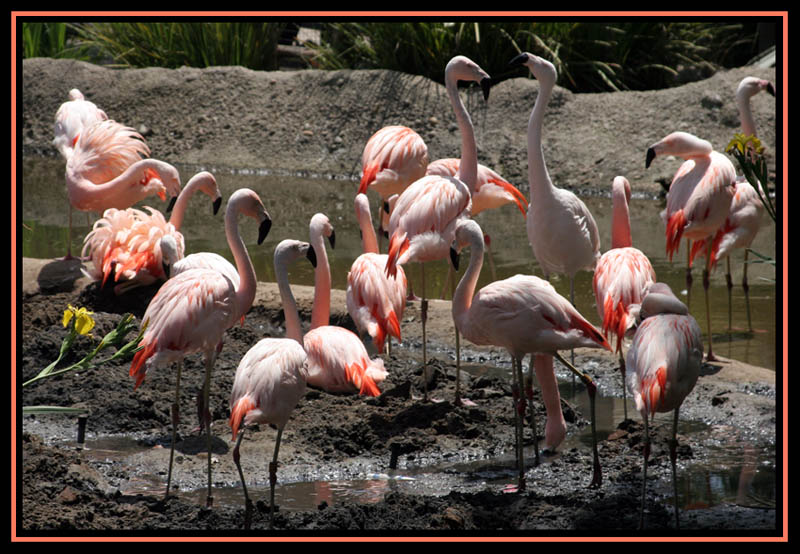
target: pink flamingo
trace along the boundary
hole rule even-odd
[[[376,358],[371,360],[362,341],[355,333],[342,327],[329,325],[331,286],[330,268],[323,237],[327,235],[333,247],[334,230],[328,218],[319,212],[312,217],[310,225],[310,241],[317,258],[315,273],[315,293],[312,310],[311,328],[302,339],[308,358],[308,384],[329,392],[340,393],[358,392],[372,396],[380,396],[380,390],[377,385],[386,379],[387,373],[382,359]]]
[[[132,129],[112,120],[104,120],[84,129],[78,138],[71,156],[67,161],[65,174],[69,205],[69,234],[71,238],[71,219],[72,209],[102,213],[108,208],[125,209],[151,195],[158,195],[162,200],[166,200],[166,195],[177,197],[181,189],[178,171],[168,163],[150,158],[141,159],[150,153],[149,149],[141,135]],[[71,249],[68,245],[68,258]]]
[[[211,484],[211,443],[209,401],[209,390],[211,374],[225,331],[239,321],[251,307],[256,291],[256,273],[237,226],[240,213],[259,221],[258,245],[264,241],[271,226],[271,219],[257,194],[249,189],[239,189],[231,195],[226,209],[225,220],[226,236],[239,272],[240,286],[235,289],[231,281],[216,271],[205,269],[193,269],[167,280],[152,299],[143,317],[143,325],[146,329],[130,368],[130,375],[136,379],[134,390],[140,386],[149,370],[178,361],[175,400],[172,407],[172,421],[173,427],[166,495],[169,495],[177,424],[179,420],[178,407],[183,356],[196,352],[203,352],[205,359],[204,401],[203,406],[208,453],[208,487],[207,506],[212,505]]]
[[[358,194],[365,193],[369,190],[373,190],[379,194],[382,202],[381,215],[389,213],[387,201],[390,196],[401,193],[412,183],[423,177],[429,161],[427,146],[419,134],[408,127],[400,125],[390,125],[382,128],[373,134],[367,142],[362,155],[362,172]],[[379,231],[381,237],[388,227],[385,227],[382,216]]]
[[[548,448],[555,449],[564,437],[566,426],[560,406],[560,400],[552,362],[554,355],[586,384],[590,398],[593,440],[594,470],[591,486],[601,486],[602,476],[596,442],[594,398],[596,387],[591,378],[561,357],[559,350],[580,347],[612,349],[604,336],[546,281],[534,276],[518,275],[488,284],[475,293],[475,289],[483,262],[484,247],[483,234],[478,224],[472,219],[460,221],[456,229],[453,255],[467,244],[470,248],[470,262],[456,289],[452,304],[453,318],[459,331],[470,341],[478,345],[493,345],[505,348],[512,358],[516,383],[523,383],[521,360],[529,353],[542,355],[536,357],[536,367],[547,412],[546,439]],[[519,477],[518,490],[525,490],[525,475],[522,444],[522,424],[527,402],[521,396],[515,411]],[[534,439],[536,463],[539,457],[534,421]]]
[[[731,161],[724,155],[713,150],[711,143],[686,132],[674,132],[649,147],[646,156],[646,168],[658,156],[671,155],[678,156],[686,160],[679,168],[674,177],[667,194],[666,219],[666,251],[670,260],[678,248],[682,237],[692,240],[698,240],[713,236],[724,223],[729,213],[736,179],[735,169]],[[709,346],[707,357],[709,361],[717,359],[713,356],[710,308],[710,301],[708,293],[712,243],[708,243],[707,262],[703,274]]]
[[[557,79],[557,73],[553,64],[543,58],[524,52],[512,59],[510,65],[525,65],[540,84],[539,92],[529,118],[527,139],[528,171],[530,190],[530,200],[526,220],[527,234],[535,257],[542,269],[547,281],[551,273],[567,274],[570,281],[570,302],[574,303],[574,279],[579,270],[593,271],[600,256],[600,238],[596,223],[585,203],[570,191],[555,186],[550,178],[544,157],[541,139],[544,115]],[[574,352],[571,352],[571,359],[574,364]]]
[[[617,336],[616,351],[619,355],[623,386],[624,417],[627,421],[625,362],[622,350],[622,344],[627,330],[635,324],[635,314],[630,307],[641,303],[646,288],[656,280],[655,271],[646,255],[632,245],[628,205],[631,194],[630,184],[625,177],[616,176],[612,185],[612,240],[611,249],[603,254],[598,261],[593,277],[593,288],[598,313],[602,320],[602,331],[607,337],[611,332]]]
[[[166,236],[171,236],[175,250],[174,259],[183,258],[184,240],[180,230],[190,198],[197,190],[212,198],[214,215],[219,210],[222,198],[214,176],[206,171],[194,175],[180,193],[168,221],[155,209],[146,206],[145,211],[134,208],[122,210],[111,208],[106,210],[85,238],[82,253],[83,257],[89,256],[94,263],[94,270],[89,275],[105,284],[113,268],[116,281],[121,283],[115,287],[116,294],[121,294],[137,286],[148,285],[167,278],[163,268],[163,260],[161,243]]]
[[[287,331],[287,338],[265,338],[256,343],[241,359],[236,372],[230,400],[232,439],[237,441],[232,455],[239,472],[245,498],[245,528],[250,529],[252,508],[240,462],[240,446],[244,433],[242,426],[264,423],[277,427],[273,458],[269,466],[270,496],[270,527],[274,516],[274,491],[277,480],[278,453],[283,430],[294,408],[305,393],[308,373],[307,356],[302,345],[299,316],[289,283],[287,266],[303,255],[316,265],[313,248],[307,243],[291,240],[284,240],[275,248],[274,261],[276,278],[283,305]]]
[[[640,526],[644,526],[644,508],[648,457],[650,452],[648,418],[659,412],[674,410],[672,438],[669,444],[673,481],[676,529],[679,525],[676,473],[677,443],[676,439],[679,409],[684,400],[694,387],[699,376],[703,355],[701,331],[695,319],[690,315],[686,306],[676,298],[668,286],[662,283],[654,283],[650,288],[641,304],[640,318],[641,322],[635,332],[632,344],[627,355],[627,366],[633,370],[628,373],[627,384],[643,419],[645,434],[642,495]]]
[[[68,92],[69,100],[61,104],[55,115],[53,144],[59,151],[64,159],[68,160],[71,156],[76,143],[82,131],[97,122],[107,120],[108,116],[92,102],[87,100],[80,90],[73,88]]]
[[[528,203],[523,194],[513,185],[507,181],[498,173],[482,164],[478,164],[476,184],[475,190],[472,196],[472,208],[471,213],[473,217],[486,209],[496,209],[510,203],[516,204],[523,216],[526,217]],[[430,163],[426,171],[427,175],[457,176],[460,160],[456,158],[443,158]],[[487,234],[484,238],[493,281],[497,279],[495,268],[491,253],[491,241]]]
[[[400,323],[405,309],[407,285],[407,280],[403,269],[399,265],[396,277],[388,277],[384,272],[387,255],[378,253],[377,239],[372,223],[368,199],[365,194],[361,193],[355,196],[355,212],[361,230],[362,242],[364,252],[353,263],[347,277],[346,303],[348,311],[359,331],[370,335],[378,352],[382,354],[386,338],[392,336],[402,341]]]
[[[748,250],[762,225],[765,209],[759,194],[765,195],[760,183],[758,192],[743,176],[738,176],[729,215],[723,225],[713,237],[711,252],[712,256],[711,265],[712,271],[720,259],[726,259],[726,281],[728,289],[729,321],[729,329],[732,325],[731,298],[733,285],[730,268],[730,255],[734,249],[744,248],[742,286],[746,300],[746,309],[748,324],[748,330],[752,331],[749,297],[749,286],[747,280]],[[751,96],[765,90],[774,97],[774,87],[770,81],[753,77],[745,77],[739,84],[736,94],[736,103],[739,111],[743,134],[747,136],[756,136],[756,128],[750,105]],[[694,243],[691,255],[692,260],[697,253],[703,251],[707,238]]]
[[[421,263],[421,288],[422,292],[421,313],[423,340],[423,366],[424,400],[428,399],[426,332],[427,304],[424,279],[424,262],[447,258],[454,235],[457,221],[470,217],[472,203],[471,198],[477,182],[477,149],[472,121],[458,93],[457,80],[480,82],[486,100],[491,85],[490,76],[466,56],[456,56],[449,61],[445,69],[446,88],[461,134],[461,160],[458,177],[428,175],[416,181],[401,194],[391,214],[389,228],[390,241],[386,270],[387,275],[394,276],[398,266],[414,260]],[[460,403],[459,377],[457,370],[455,403]],[[456,349],[459,353],[458,335],[456,333]]]

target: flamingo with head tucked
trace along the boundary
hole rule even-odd
[[[105,284],[110,275],[114,272],[115,294],[121,294],[138,286],[148,285],[158,280],[164,280],[168,277],[164,271],[163,240],[169,235],[174,251],[170,256],[175,261],[183,257],[184,237],[180,231],[191,196],[199,190],[212,199],[214,215],[219,210],[222,198],[214,176],[205,171],[192,176],[178,196],[168,221],[156,210],[148,206],[143,210],[132,208],[121,210],[110,208],[106,210],[85,238],[81,255],[90,258],[94,264],[94,269],[89,275]]]
[[[627,366],[631,369],[627,377],[627,384],[644,422],[645,440],[643,451],[643,476],[640,527],[644,526],[644,508],[647,474],[647,462],[650,451],[650,442],[648,420],[658,412],[674,411],[671,441],[669,445],[673,480],[676,529],[679,525],[676,473],[677,445],[676,439],[679,409],[685,398],[693,389],[699,376],[703,357],[703,347],[700,328],[684,304],[677,299],[666,284],[654,283],[649,288],[640,306],[639,318],[641,322],[635,332],[632,343],[627,355]]]
[[[297,306],[288,281],[287,266],[304,255],[316,266],[314,251],[308,243],[287,239],[277,245],[274,255],[275,273],[284,311],[287,333],[286,338],[265,338],[256,343],[242,358],[237,368],[231,393],[230,402],[232,438],[237,441],[232,454],[240,476],[245,498],[245,528],[250,529],[252,507],[240,462],[240,447],[244,433],[244,427],[262,423],[274,425],[277,429],[273,457],[269,467],[270,497],[270,527],[274,516],[274,492],[277,481],[278,454],[283,430],[294,408],[305,393],[308,373],[307,356],[303,348]]]
[[[100,121],[109,119],[107,114],[92,102],[87,100],[80,90],[73,88],[68,92],[69,100],[61,104],[55,115],[53,145],[58,149],[64,160],[68,160],[72,154],[76,143],[83,130]]]
[[[561,357],[559,350],[582,347],[611,349],[605,337],[545,280],[534,276],[518,275],[488,284],[475,293],[476,287],[483,261],[484,247],[483,234],[476,221],[469,219],[460,221],[456,228],[453,255],[464,246],[470,246],[470,262],[456,289],[452,304],[453,319],[463,336],[477,345],[493,345],[505,348],[513,358],[515,382],[523,383],[521,361],[527,353],[534,354],[537,374],[540,380],[547,413],[546,438],[548,448],[555,449],[564,438],[566,426],[561,410],[558,390],[552,362],[554,355],[586,384],[590,398],[594,456],[592,486],[599,486],[603,479],[596,442],[594,401],[596,386],[588,374],[581,372]],[[515,411],[519,478],[518,489],[525,490],[525,474],[522,443],[522,421],[527,405],[524,396],[520,396]],[[536,461],[539,455],[534,422],[534,438]]]
[[[135,388],[140,386],[149,370],[178,361],[175,399],[172,409],[173,428],[166,495],[169,494],[177,424],[182,360],[189,353],[203,352],[205,359],[205,374],[203,396],[204,415],[208,452],[208,488],[207,505],[212,505],[211,484],[211,436],[210,432],[209,391],[211,374],[225,331],[242,318],[252,305],[256,290],[256,273],[238,228],[238,216],[245,215],[259,222],[258,245],[264,241],[271,227],[271,219],[257,194],[249,189],[238,189],[229,199],[225,216],[225,233],[239,272],[240,286],[235,288],[232,282],[217,271],[205,269],[192,269],[167,280],[149,303],[142,320],[145,331],[139,345],[141,349],[134,355],[129,374],[136,379]]]
[[[457,84],[458,80],[480,82],[485,99],[488,98],[491,82],[489,75],[474,62],[465,56],[455,56],[448,63],[445,69],[446,90],[455,114],[461,134],[461,156],[458,177],[428,175],[411,184],[399,197],[391,215],[389,229],[390,240],[386,271],[387,275],[395,276],[397,267],[413,260],[422,263],[421,297],[421,313],[423,340],[423,379],[426,401],[428,396],[427,383],[427,344],[426,335],[427,301],[424,280],[424,262],[447,258],[458,221],[470,217],[472,201],[477,179],[477,149],[472,121],[458,93]],[[460,380],[457,373],[455,403],[461,403],[459,386]],[[459,351],[458,338],[456,334],[457,357]]]
[[[651,263],[644,253],[632,245],[628,205],[631,194],[630,184],[625,177],[616,176],[612,185],[612,240],[611,249],[603,254],[598,261],[593,277],[593,288],[598,313],[602,320],[602,332],[608,336],[613,333],[617,337],[616,350],[619,356],[622,379],[624,417],[627,421],[626,376],[625,360],[623,355],[622,346],[626,333],[635,323],[635,314],[631,307],[640,304],[648,286],[655,281],[656,275]]]
[[[656,157],[668,155],[678,156],[686,160],[676,172],[667,195],[667,204],[664,216],[667,222],[666,235],[666,250],[670,260],[678,248],[682,237],[696,241],[713,236],[724,223],[730,211],[736,180],[735,168],[730,160],[723,154],[713,150],[711,143],[686,132],[673,132],[649,147],[646,154],[646,168]],[[712,257],[710,253],[712,242],[707,247],[708,254],[703,274],[709,346],[707,356],[708,361],[716,360],[713,354],[709,293],[709,275]]]

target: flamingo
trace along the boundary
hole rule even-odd
[[[115,287],[115,293],[121,294],[137,286],[148,285],[168,277],[164,272],[161,243],[166,236],[171,236],[172,244],[176,250],[173,259],[183,258],[184,240],[180,230],[190,198],[197,190],[212,198],[214,215],[218,212],[222,198],[214,176],[205,170],[193,176],[187,183],[177,198],[168,222],[156,209],[145,206],[146,211],[133,208],[122,210],[111,208],[106,210],[85,238],[82,253],[83,257],[89,256],[94,263],[94,271],[88,273],[90,277],[105,284],[113,268],[115,275],[115,281],[124,281]]]
[[[515,379],[522,383],[521,361],[527,353],[543,355],[536,357],[537,374],[548,385],[542,384],[547,413],[546,440],[548,448],[555,449],[564,437],[565,427],[552,362],[554,356],[586,383],[590,399],[594,458],[592,486],[601,486],[602,475],[596,443],[594,397],[597,388],[589,375],[580,371],[561,357],[558,350],[580,347],[612,349],[604,336],[546,281],[535,276],[518,275],[488,284],[475,293],[475,289],[483,262],[484,246],[482,230],[475,220],[467,219],[460,221],[456,228],[452,257],[464,246],[471,248],[469,264],[456,289],[452,303],[452,315],[458,329],[469,340],[477,345],[493,345],[505,348],[513,359]],[[519,476],[518,490],[525,490],[523,450],[521,446],[522,418],[526,409],[526,402],[523,396],[515,409]],[[534,438],[536,462],[539,456],[534,423]]]
[[[76,143],[83,130],[100,121],[107,120],[108,116],[92,102],[87,100],[80,90],[73,88],[68,93],[69,100],[61,104],[55,115],[53,144],[58,150],[66,162],[71,157]]]
[[[749,286],[747,280],[748,250],[763,223],[763,216],[765,209],[759,194],[765,195],[760,183],[758,192],[743,176],[737,176],[737,179],[729,216],[713,238],[711,267],[712,271],[719,260],[726,259],[726,281],[728,289],[729,321],[729,329],[731,325],[731,296],[733,286],[730,269],[730,255],[733,250],[740,248],[744,249],[742,285],[746,300],[746,311],[748,323],[748,330],[752,331],[749,297]],[[746,76],[739,84],[736,93],[736,103],[739,111],[743,134],[747,136],[756,136],[756,128],[750,105],[750,98],[756,94],[765,90],[774,97],[774,86],[767,80]],[[695,243],[692,250],[692,257],[703,250],[707,238]]]
[[[165,162],[151,158],[141,159],[151,152],[141,135],[131,128],[109,119],[98,122],[84,129],[75,142],[73,153],[67,161],[65,174],[69,208],[69,235],[71,238],[71,210],[93,211],[102,214],[107,208],[125,209],[151,195],[157,195],[165,202],[166,196],[177,197],[181,189],[177,168]]]
[[[397,266],[414,260],[422,264],[422,289],[421,312],[423,343],[423,368],[424,400],[428,399],[426,333],[427,303],[424,280],[424,262],[447,258],[454,235],[457,221],[470,217],[472,203],[471,198],[477,182],[477,149],[472,121],[458,93],[457,80],[480,82],[486,101],[491,85],[490,76],[474,62],[465,56],[455,56],[448,63],[445,69],[446,90],[455,114],[461,134],[461,160],[458,177],[428,175],[411,184],[399,197],[390,218],[389,229],[390,240],[388,257],[385,270],[388,276],[396,276]],[[455,403],[460,403],[459,377],[457,370]],[[456,333],[457,359],[459,350],[458,337]]]
[[[686,159],[677,171],[669,188],[665,217],[667,222],[666,235],[666,251],[671,261],[682,237],[692,240],[698,240],[713,236],[724,223],[730,211],[736,179],[735,169],[732,163],[724,154],[714,151],[711,143],[686,132],[673,132],[649,147],[646,154],[646,168],[657,156],[672,155]],[[716,360],[713,354],[709,293],[709,274],[712,257],[710,251],[714,242],[709,242],[707,249],[707,259],[703,274],[709,346],[707,356],[708,361]]]
[[[179,419],[178,408],[182,360],[188,353],[203,352],[205,360],[205,375],[203,396],[204,414],[208,453],[208,488],[207,505],[211,506],[213,499],[211,493],[211,443],[209,403],[208,399],[211,373],[218,353],[221,349],[224,333],[250,309],[256,293],[256,274],[238,227],[238,218],[241,213],[259,222],[258,245],[263,242],[271,228],[271,219],[255,191],[244,188],[234,192],[229,199],[225,215],[225,228],[227,240],[233,254],[240,277],[240,287],[234,287],[231,281],[215,270],[193,269],[167,280],[150,302],[142,319],[145,331],[139,345],[141,349],[134,355],[129,374],[136,379],[134,390],[140,386],[149,370],[178,361],[175,400],[172,407],[172,437],[166,495],[169,496],[177,424]]]
[[[541,138],[544,116],[557,76],[555,66],[543,58],[524,52],[512,59],[510,65],[525,65],[540,84],[539,92],[529,118],[527,144],[530,199],[526,220],[527,235],[535,257],[542,269],[547,281],[551,273],[567,274],[570,281],[570,301],[574,306],[574,279],[579,270],[593,271],[600,256],[600,238],[596,223],[585,203],[570,191],[555,186],[550,178],[544,157]],[[574,364],[574,351],[570,356]]]
[[[471,213],[473,217],[485,210],[498,208],[513,202],[519,209],[524,217],[526,217],[528,203],[523,194],[515,187],[494,170],[482,164],[478,164],[475,192],[472,196],[472,209]],[[442,158],[429,164],[425,174],[429,175],[457,176],[460,160],[456,158]],[[491,241],[487,234],[484,238],[493,281],[497,279],[494,263],[491,254]],[[448,271],[449,277],[453,271]]]
[[[635,324],[635,316],[630,307],[641,303],[646,288],[656,280],[655,270],[646,255],[632,245],[628,205],[631,193],[630,183],[624,176],[616,176],[612,183],[612,240],[611,249],[604,253],[598,261],[593,277],[593,289],[598,313],[603,322],[601,331],[608,336],[611,332],[617,336],[616,351],[619,355],[623,394],[624,417],[627,421],[626,377],[625,361],[622,350],[622,346],[626,331]]]
[[[362,242],[364,252],[353,263],[347,277],[346,303],[348,311],[360,333],[369,333],[378,352],[382,354],[386,338],[392,336],[401,341],[400,323],[405,309],[407,281],[403,268],[399,266],[396,277],[391,278],[385,275],[384,271],[387,255],[378,253],[377,241],[371,218],[369,204],[366,194],[361,193],[355,196],[355,212],[361,230]]]
[[[251,347],[242,358],[237,368],[231,393],[230,401],[232,440],[236,440],[233,457],[239,473],[245,498],[245,528],[249,530],[252,508],[240,462],[240,446],[246,426],[262,423],[274,425],[277,429],[272,462],[269,467],[270,495],[270,527],[272,526],[274,514],[274,491],[277,480],[278,453],[283,430],[294,408],[305,393],[308,373],[307,358],[300,334],[300,322],[296,304],[289,285],[287,266],[300,257],[305,256],[316,266],[315,252],[308,243],[286,239],[275,248],[274,261],[276,278],[283,305],[287,331],[287,338],[264,338]]]
[[[388,125],[375,132],[366,143],[362,156],[362,171],[358,194],[373,190],[379,194],[382,202],[381,215],[389,213],[388,198],[393,195],[402,193],[409,185],[424,176],[429,161],[428,148],[421,136],[409,127],[401,125]],[[382,216],[379,231],[381,239],[387,228]]]
[[[310,225],[310,244],[314,248],[317,259],[315,274],[315,292],[312,310],[311,328],[302,339],[308,358],[308,384],[326,391],[336,393],[347,393],[356,392],[372,396],[380,395],[379,383],[385,380],[387,375],[382,358],[370,359],[362,340],[353,332],[340,326],[329,325],[331,286],[330,268],[323,237],[327,235],[333,247],[334,231],[327,216],[318,212],[312,217]]]
[[[643,453],[643,476],[640,527],[644,527],[644,508],[648,457],[650,452],[648,418],[654,416],[656,412],[667,412],[673,409],[672,439],[669,444],[673,481],[676,529],[679,525],[676,473],[677,445],[676,435],[680,407],[686,397],[693,389],[698,379],[703,357],[703,346],[700,328],[684,304],[677,299],[667,285],[658,282],[651,285],[641,304],[640,318],[641,322],[635,332],[632,343],[627,355],[627,366],[631,369],[627,377],[627,384],[644,422],[645,438]]]

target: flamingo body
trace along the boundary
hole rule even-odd
[[[359,337],[350,330],[336,326],[326,325],[309,330],[302,339],[308,358],[308,384],[333,393],[350,393],[355,392],[371,396],[380,396],[380,390],[377,385],[386,379],[387,373],[380,358],[370,359],[365,347]]]
[[[70,100],[61,104],[55,115],[53,144],[59,151],[64,159],[68,160],[72,155],[75,145],[84,129],[89,127],[98,122],[108,119],[107,114],[92,102],[85,99],[84,95],[77,89],[71,89],[68,94]]]
[[[405,126],[391,125],[382,128],[372,135],[365,146],[362,156],[362,175],[358,193],[365,193],[368,189],[376,191],[384,201],[393,194],[400,194],[409,185],[423,176],[429,161],[427,147],[423,139],[413,130]]]

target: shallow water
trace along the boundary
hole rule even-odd
[[[192,168],[178,166],[184,185],[195,172],[205,169],[215,174],[224,200],[237,188],[248,187],[258,192],[273,220],[272,230],[263,245],[256,245],[256,224],[245,218],[240,227],[260,281],[274,281],[272,256],[276,245],[285,238],[308,240],[308,222],[313,214],[320,211],[328,215],[336,230],[336,249],[328,248],[333,288],[346,289],[346,276],[352,262],[361,252],[361,242],[352,204],[358,183],[350,176],[311,175],[307,176],[280,175],[267,171],[219,171],[212,167]],[[741,287],[743,251],[733,254],[731,266],[733,283],[731,316],[732,330],[728,324],[728,294],[723,263],[711,276],[710,298],[714,353],[770,369],[776,368],[776,273],[774,265],[759,263],[747,264],[753,332],[748,332],[744,296]],[[22,161],[21,241],[23,257],[50,258],[64,256],[66,249],[68,216],[63,163],[59,159],[28,157]],[[685,244],[671,263],[664,254],[664,235],[659,213],[663,208],[663,201],[638,195],[633,182],[634,197],[630,207],[633,244],[648,255],[660,281],[668,283],[688,304],[705,335],[707,329],[701,270],[695,267],[691,297],[686,294],[685,265]],[[521,273],[542,275],[528,244],[524,218],[517,208],[510,205],[497,210],[481,213],[475,218],[493,241],[492,257],[498,279]],[[214,217],[209,200],[202,194],[192,198],[182,230],[187,252],[214,251],[233,261],[223,231],[224,208]],[[575,281],[575,304],[583,315],[597,325],[600,321],[595,306],[591,283],[592,274],[585,271],[578,274]],[[603,252],[610,247],[611,201],[608,195],[584,198],[598,224]],[[426,294],[430,297],[451,297],[446,284],[448,261],[425,263]],[[98,216],[76,211],[73,215],[72,252],[80,252],[83,239]],[[751,249],[775,259],[775,227],[770,221],[761,230]],[[309,264],[295,264],[290,270],[291,283],[313,285],[313,270]],[[405,269],[415,293],[421,295],[419,264],[410,264]],[[561,294],[570,298],[569,278],[554,276],[550,280]],[[478,288],[493,280],[487,258]],[[163,211],[166,205],[157,199],[150,199],[137,206],[149,205]],[[377,196],[370,195],[374,221],[377,217]],[[520,187],[527,196],[527,185]]]

